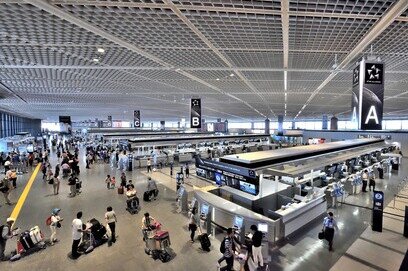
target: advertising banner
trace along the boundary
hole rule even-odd
[[[190,127],[193,128],[201,128],[201,99],[199,98],[193,98],[192,100],[191,98],[190,117]]]
[[[361,116],[360,129],[365,130],[381,130],[382,128],[383,109],[384,91],[384,67],[383,63],[378,63],[368,62],[365,63],[364,76],[364,80],[362,89],[361,112]]]
[[[140,128],[141,126],[140,114],[140,110],[135,110],[134,113],[134,127],[136,128]]]

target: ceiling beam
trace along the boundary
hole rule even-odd
[[[282,0],[281,3],[281,15],[282,27],[283,47],[283,60],[284,68],[286,69],[288,68],[289,52],[289,13],[288,15],[289,9],[289,0]]]
[[[302,108],[295,117],[295,119],[299,116],[304,109],[309,105],[314,98],[335,76],[339,72],[338,70],[344,69],[368,46],[379,36],[385,31],[388,26],[396,20],[408,7],[408,0],[400,0],[393,5],[369,30],[366,34],[356,45],[351,51],[343,60],[338,66],[335,71],[332,72],[317,88],[308,99]]]

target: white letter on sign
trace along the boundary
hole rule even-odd
[[[370,108],[365,121],[365,124],[369,124],[368,123],[371,119],[375,121],[377,125],[378,123],[379,125],[379,122],[377,114],[375,107],[375,106],[372,105]]]
[[[200,124],[199,119],[198,117],[193,117],[192,120],[193,126],[198,126]]]

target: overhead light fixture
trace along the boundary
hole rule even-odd
[[[287,71],[284,71],[284,88],[286,92],[287,90]]]
[[[216,77],[216,81],[219,81],[221,79],[217,78]]]
[[[97,48],[97,52],[100,53],[105,53],[105,49],[101,48]]]
[[[176,71],[180,71],[182,69],[178,68],[176,69],[174,70]]]
[[[98,63],[99,61],[99,59],[98,58],[94,58],[93,61],[93,62]]]
[[[234,77],[235,75],[236,74],[232,73],[231,72],[230,77]]]

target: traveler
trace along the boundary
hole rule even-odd
[[[81,254],[78,253],[78,247],[82,238],[83,234],[83,232],[86,232],[87,231],[83,229],[83,223],[81,219],[82,217],[82,213],[81,211],[77,213],[76,217],[72,222],[72,235],[73,241],[71,251],[71,256],[73,259],[77,259]]]
[[[149,157],[147,160],[147,173],[150,173],[152,171],[151,166],[151,161]]]
[[[375,189],[376,184],[375,180],[375,176],[374,173],[370,176],[369,181],[369,189],[370,191],[374,191]]]
[[[333,243],[335,228],[338,230],[338,228],[336,220],[334,220],[333,213],[331,212],[329,212],[327,217],[324,218],[323,225],[324,236],[325,238],[329,243],[329,251],[332,251],[333,249]]]
[[[9,196],[12,189],[12,186],[10,180],[7,178],[3,178],[0,182],[0,190],[3,194],[6,201],[6,204],[11,205],[11,202]]]
[[[143,218],[142,219],[142,230],[146,231],[150,231],[156,229],[155,223],[156,225],[156,220],[152,217],[151,217],[149,213],[145,213]]]
[[[189,178],[189,167],[188,163],[186,163],[185,168],[186,179],[187,178]]]
[[[127,179],[126,181],[126,176],[125,172],[122,172],[121,175],[120,179],[121,177],[121,185],[119,186],[124,187],[126,186]]]
[[[197,208],[195,207],[193,207],[191,211],[190,211],[188,215],[189,219],[189,223],[188,227],[189,231],[191,231],[190,237],[191,239],[191,243],[194,243],[195,230],[196,231],[198,227],[197,210]]]
[[[365,169],[362,175],[362,180],[363,184],[362,188],[362,192],[367,192],[367,190],[366,190],[369,177],[368,176],[368,171],[366,170]]]
[[[111,181],[111,176],[109,175],[108,174],[105,180],[106,186],[107,184],[107,189],[110,189]]]
[[[16,188],[17,177],[17,173],[15,168],[14,167],[11,171],[10,178],[11,183],[12,181],[13,188]]]
[[[0,240],[0,261],[6,261],[8,260],[8,256],[7,258],[4,253],[5,251],[7,240],[12,238],[14,235],[13,230],[12,232],[12,227],[15,221],[15,219],[10,217],[8,217],[5,225],[0,226],[0,235],[1,233]]]
[[[61,223],[63,220],[64,219],[59,216],[59,212],[62,210],[58,208],[54,208],[52,211],[50,228],[51,232],[50,241],[52,246],[54,243],[58,241],[57,236],[57,228],[59,228],[61,227]]]
[[[70,192],[69,196],[74,197],[76,196],[76,181],[77,179],[75,175],[73,174],[71,174],[71,176],[68,181],[68,185],[70,186]]]
[[[115,176],[112,176],[110,186],[111,189],[114,189],[116,184],[116,180]]]
[[[133,184],[128,185],[128,186],[126,194],[127,198],[127,204],[128,208],[131,208],[131,204],[133,200],[135,200],[137,204],[138,207],[139,205],[139,198],[137,197],[137,193],[136,189],[135,189]]]
[[[108,246],[111,246],[113,242],[114,244],[116,241],[116,230],[115,232],[117,219],[116,215],[111,206],[109,206],[108,208],[107,206],[107,211],[105,214],[105,219],[108,226],[111,232],[111,235],[109,240],[108,241]]]
[[[55,173],[53,183],[53,187],[54,195],[58,195],[59,194],[60,180],[59,176],[60,175],[56,174]]]
[[[55,167],[55,175],[59,176],[60,170],[60,166],[58,163]]]
[[[155,181],[150,178],[152,177],[148,177],[148,181],[147,181],[148,183],[147,190],[149,194],[149,198],[153,198],[155,200],[158,194],[158,192],[157,185]]]
[[[89,151],[86,157],[86,169],[90,169],[90,165],[92,160],[92,155]]]
[[[5,172],[4,170],[5,174],[6,174],[9,169],[10,171],[11,166],[11,162],[10,159],[6,158],[6,161],[4,163],[4,168]]]
[[[255,266],[258,267],[258,262],[260,267],[263,267],[262,245],[263,232],[259,231],[256,225],[251,225],[250,229],[251,229],[253,233],[252,238],[252,253]]]
[[[228,227],[226,236],[224,239],[221,244],[220,250],[223,255],[219,260],[218,259],[217,266],[218,270],[223,271],[229,271],[233,270],[234,258],[234,254],[235,246],[233,238],[233,229]],[[223,261],[225,260],[227,265],[221,268],[220,267],[221,262]]]

